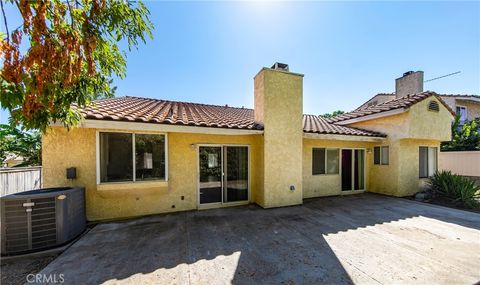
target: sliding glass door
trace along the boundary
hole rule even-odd
[[[341,177],[342,185],[342,191],[365,190],[365,149],[342,149],[342,173]]]
[[[222,188],[223,184],[222,179],[222,147],[199,147],[199,166],[200,170],[199,175],[200,204],[213,203],[217,203],[222,201]]]
[[[236,202],[248,202],[249,180],[249,168],[249,150],[247,146],[199,146],[199,204],[218,204]]]
[[[225,183],[223,200],[224,202],[247,201],[248,199],[248,147],[237,147],[225,146],[224,149],[224,156],[226,164],[225,167]]]

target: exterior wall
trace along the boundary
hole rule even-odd
[[[264,207],[274,207],[301,204],[303,196],[302,191],[302,163],[303,129],[302,123],[303,109],[302,89],[303,81],[303,75],[282,71],[264,68],[255,76],[255,118],[264,125],[263,153],[264,167],[263,178],[264,176],[263,199],[258,200],[260,205]],[[296,189],[290,190],[291,185]]]
[[[454,111],[456,111],[456,101],[455,97],[451,96],[440,96],[443,101]]]
[[[398,191],[396,196],[406,196],[415,194],[418,190],[422,190],[426,187],[427,178],[419,178],[419,150],[420,146],[433,147],[437,147],[437,159],[440,148],[440,142],[433,140],[419,140],[405,139],[400,141],[400,152],[399,184]]]
[[[370,142],[346,141],[331,140],[311,139],[303,139],[303,197],[308,198],[324,196],[339,195],[343,194],[346,192],[341,190],[341,158],[340,156],[339,170],[339,174],[328,174],[312,175],[312,148],[337,148],[341,151],[342,148],[365,148],[366,150],[365,156],[366,186],[366,191],[370,191],[371,184],[370,173],[373,166],[373,154],[371,150],[376,143]]]
[[[441,141],[447,141],[451,139],[451,121],[453,117],[447,109],[435,98],[431,97],[420,102],[414,105],[407,111],[397,115],[360,122],[349,125],[351,126],[381,132],[388,136],[384,144],[389,145],[390,153],[390,163],[388,166],[378,165],[373,165],[370,171],[370,191],[397,196],[405,196],[413,194],[423,187],[424,183],[419,177],[419,146],[431,146],[439,147]],[[436,112],[428,111],[428,105],[431,100],[436,100],[440,105],[440,111]]]
[[[480,117],[480,103],[466,100],[456,100],[456,105],[463,106],[467,108],[467,120],[471,121],[475,119]],[[456,110],[456,108],[452,109],[455,110]]]
[[[44,187],[50,187],[70,185],[80,185],[86,188],[87,219],[91,221],[124,218],[159,213],[197,209],[198,190],[197,177],[198,154],[196,144],[244,144],[250,146],[250,196],[252,202],[256,202],[263,191],[260,174],[261,162],[261,135],[242,135],[238,136],[176,133],[168,133],[168,182],[147,182],[96,184],[96,129],[78,128],[68,131],[63,128],[55,127],[42,137],[43,149],[42,153],[44,177]],[[73,182],[66,179],[65,170],[69,167],[77,167],[77,179]]]
[[[430,97],[410,107],[409,113],[409,132],[406,138],[415,139],[426,139],[442,141],[451,141],[451,123],[454,118],[452,114],[441,104],[439,100],[433,97]],[[440,108],[439,112],[433,112],[428,110],[428,104],[433,100],[439,104]]]

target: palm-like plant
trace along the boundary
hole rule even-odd
[[[480,186],[475,184],[475,182],[467,177],[462,176],[450,173],[452,171],[438,171],[429,180],[429,184],[434,193],[434,195],[444,197],[448,199],[456,205],[471,208],[478,208],[480,205]]]

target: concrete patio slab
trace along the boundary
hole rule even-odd
[[[480,280],[480,214],[419,203],[403,199],[370,194],[335,197],[306,200],[302,206],[273,209],[262,209],[253,205],[240,207],[159,215],[122,222],[100,224],[46,267],[40,274],[62,274],[66,284],[266,284],[413,284],[471,284]]]

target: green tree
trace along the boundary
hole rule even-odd
[[[147,37],[152,37],[153,26],[148,17],[150,12],[141,1],[108,0],[5,0],[6,4],[16,7],[23,20],[23,25],[10,32],[4,8],[4,0],[0,0],[6,34],[0,34],[0,58],[4,59],[0,75],[0,99],[1,107],[10,111],[12,121],[14,125],[21,125],[27,129],[37,129],[44,131],[53,122],[63,123],[66,127],[74,126],[82,118],[75,106],[85,107],[97,98],[114,96],[115,89],[112,85],[112,77],[124,78],[126,74],[126,51],[119,46],[125,46],[129,50],[138,46],[140,41],[145,43]]]
[[[2,165],[9,154],[23,157],[24,162],[16,166],[24,166],[41,165],[41,137],[39,131],[26,131],[7,124],[0,124],[0,160]]]
[[[324,118],[329,118],[337,116],[345,113],[344,111],[338,110],[336,111],[335,111],[332,113],[326,113],[322,115],[319,115]]]
[[[441,151],[465,151],[480,150],[480,131],[479,133],[480,119],[478,118],[471,121],[467,121],[462,125],[460,125],[460,116],[457,116],[452,124],[452,140],[449,142],[443,142],[441,145]]]

